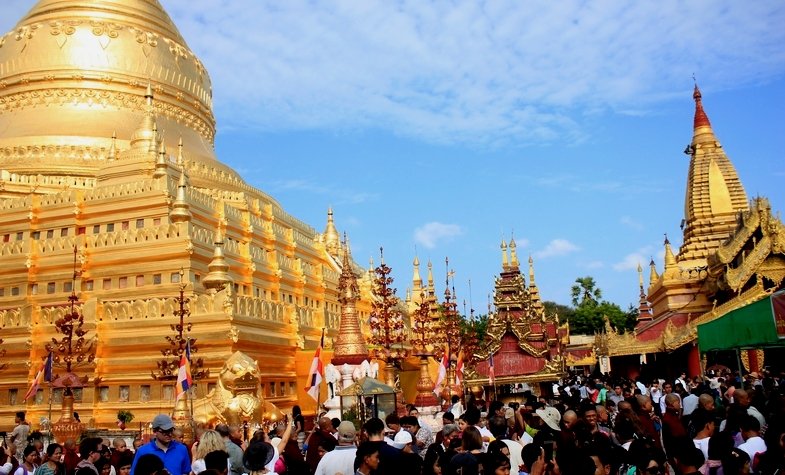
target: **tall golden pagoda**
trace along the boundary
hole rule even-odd
[[[340,314],[339,284],[341,248],[331,209],[325,234],[286,213],[275,199],[248,184],[233,170],[217,160],[214,149],[215,127],[210,76],[157,0],[40,0],[0,42],[0,322],[7,365],[0,376],[0,426],[10,426],[13,412],[25,406],[33,422],[48,412],[48,387],[23,404],[22,397],[55,331],[53,322],[65,313],[72,288],[78,293],[86,329],[95,336],[96,361],[75,371],[93,383],[76,394],[76,408],[84,420],[105,426],[114,422],[118,409],[130,409],[141,422],[174,406],[174,382],[153,380],[149,376],[174,317],[180,282],[186,282],[193,336],[200,341],[199,355],[212,378],[198,384],[196,398],[213,388],[220,369],[229,356],[239,350],[257,361],[265,398],[284,409],[299,402],[310,359],[324,327],[331,338],[337,334]],[[358,318],[368,318],[370,278],[364,273],[359,279]],[[73,247],[77,247],[79,278],[72,287]],[[55,388],[53,401],[63,396]]]
[[[651,260],[648,293],[643,292],[642,268],[639,267],[640,305],[641,316],[634,333],[619,335],[609,325],[598,346],[606,349],[609,356],[635,356],[684,350],[672,362],[684,365],[684,357],[688,357],[688,373],[700,374],[698,347],[695,343],[698,325],[715,320],[732,311],[764,298],[785,285],[785,228],[779,218],[773,215],[767,199],[759,198],[749,201],[735,169],[715,135],[702,103],[702,95],[696,84],[693,94],[695,105],[692,140],[684,152],[690,157],[684,211],[682,247],[675,253],[666,235],[664,242],[664,268],[658,272],[655,262]],[[614,372],[624,372],[619,366],[614,366]]]

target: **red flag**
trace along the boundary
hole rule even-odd
[[[462,385],[463,381],[464,373],[464,354],[462,350],[460,350],[456,365],[456,372],[455,381],[456,385]]]
[[[324,328],[323,330],[319,347],[317,347],[310,369],[307,384],[305,390],[317,403],[320,403],[319,398],[319,389],[324,376],[324,366],[321,360],[321,354],[324,344]]]
[[[24,401],[31,397],[35,395],[39,387],[41,382],[43,381],[46,370],[46,363],[43,363],[40,368],[37,372],[35,377],[32,382],[30,387],[24,397]]]

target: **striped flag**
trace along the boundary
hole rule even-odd
[[[455,381],[456,385],[462,385],[463,381],[464,373],[464,353],[462,349],[459,353],[456,365],[456,370]]]
[[[47,368],[47,363],[51,357],[51,352],[50,354],[45,362],[41,365],[34,378],[32,382],[30,387],[26,393],[24,397],[24,401],[31,397],[35,395],[38,389],[46,374]],[[51,368],[50,371],[49,369],[51,379]]]
[[[493,354],[491,354],[489,360],[489,368],[488,372],[489,384],[493,385],[494,383],[495,385],[495,380],[494,363]]]
[[[190,338],[187,343],[185,351],[181,356],[178,372],[177,381],[175,386],[176,394],[176,400],[178,400],[182,395],[186,393],[193,383],[190,366]]]
[[[449,365],[449,349],[445,349],[443,357],[440,363],[436,382],[434,388],[434,393],[438,396],[441,392],[441,388],[442,384],[446,378],[447,372]]]
[[[320,403],[319,398],[320,386],[324,376],[324,366],[321,360],[321,354],[324,344],[324,336],[325,330],[323,329],[319,346],[317,348],[312,361],[309,373],[307,384],[305,390],[317,403]]]

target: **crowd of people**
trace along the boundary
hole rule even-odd
[[[486,401],[469,397],[465,402],[456,396],[448,410],[435,416],[422,416],[410,405],[405,416],[389,415],[383,420],[371,417],[358,427],[355,422],[319,416],[312,430],[306,431],[304,419],[296,406],[292,418],[247,437],[241,426],[221,424],[212,429],[198,428],[193,446],[183,444],[169,415],[157,415],[152,423],[153,434],[149,442],[134,441],[133,450],[125,447],[125,440],[82,439],[79,444],[44,444],[30,431],[22,413],[17,414],[17,424],[0,458],[0,475],[250,475],[273,474],[310,475],[435,475],[506,474],[537,475],[734,475],[752,473],[767,475],[785,474],[785,385],[778,375],[751,373],[743,380],[734,374],[710,374],[689,379],[685,373],[674,380],[576,376],[554,385],[551,398],[525,393],[519,402]]]

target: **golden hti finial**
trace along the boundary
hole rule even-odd
[[[529,284],[530,286],[535,285],[535,275],[533,263],[533,258],[530,254],[528,259],[529,267]]]
[[[340,249],[340,235],[334,223],[333,210],[331,206],[329,206],[327,214],[327,222],[324,234],[324,240],[325,248],[330,255],[337,257]]]
[[[192,215],[190,211],[190,207],[186,199],[186,193],[187,183],[185,170],[183,166],[180,171],[178,186],[175,200],[172,205],[172,210],[170,213],[170,221],[176,223],[190,221]]]
[[[517,254],[517,245],[515,241],[513,236],[511,234],[511,239],[509,244],[510,254],[510,263],[512,267],[519,267],[519,262]]]
[[[417,254],[415,254],[413,264],[413,268],[412,287],[414,296],[418,295],[419,291],[422,287],[422,280],[420,274],[420,267],[419,269],[420,263]]]
[[[639,279],[639,286],[642,291],[644,283],[643,278],[643,271],[640,261],[637,266],[637,270]]]
[[[502,260],[502,264],[503,268],[505,268],[509,267],[509,261],[508,257],[507,244],[503,238],[501,242]]]

